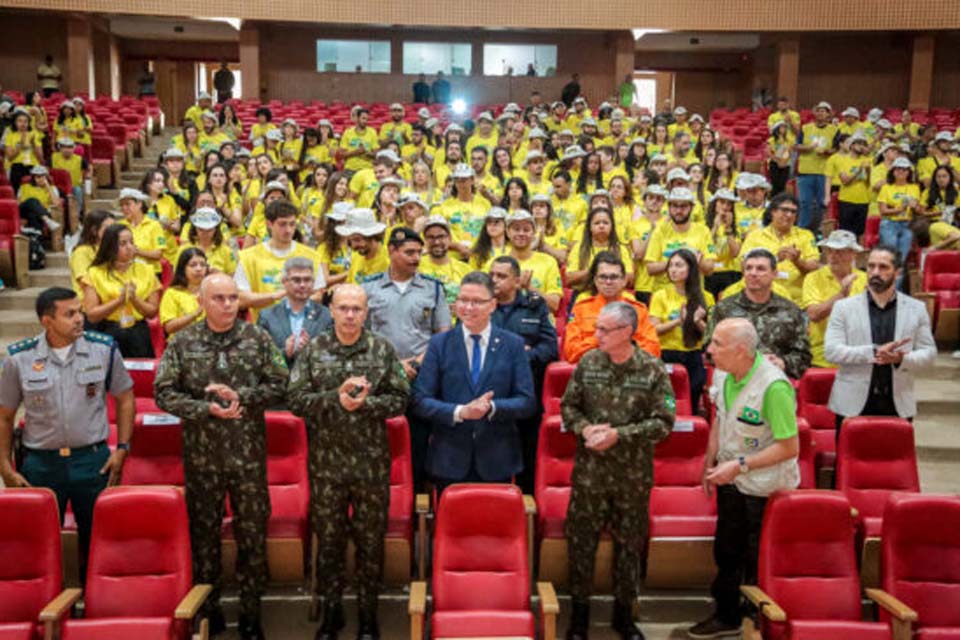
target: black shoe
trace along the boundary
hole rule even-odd
[[[589,616],[589,601],[585,600],[573,599],[572,604],[570,623],[566,635],[566,640],[588,640]]]
[[[728,625],[712,615],[712,617],[697,624],[687,630],[687,636],[692,639],[697,640],[706,640],[715,638],[734,637],[741,635],[741,627],[739,624],[735,625]]]
[[[612,628],[620,634],[622,640],[645,640],[645,637],[641,630],[637,627],[633,620],[631,607],[615,601],[613,607]]]
[[[339,632],[343,629],[345,625],[342,604],[338,602],[336,603],[325,603],[323,613],[323,619],[320,627],[315,634],[314,640],[336,640]]]
[[[226,628],[226,622],[222,610],[218,609],[210,612],[207,617],[208,622],[209,636],[212,637],[225,632]]]
[[[366,614],[360,614],[357,635],[357,640],[380,640],[380,635],[379,628],[376,615]]]
[[[241,640],[265,640],[264,632],[261,625],[259,616],[241,614],[239,618],[238,627],[238,632]]]

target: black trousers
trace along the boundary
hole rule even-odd
[[[898,417],[898,413],[891,393],[877,393],[872,389],[863,408],[857,416],[846,416],[836,415],[836,438],[838,443],[843,420],[848,417],[869,416],[877,416]],[[907,419],[912,422],[912,418]]]
[[[705,288],[713,295],[715,299],[719,299],[720,293],[731,285],[739,281],[742,277],[742,273],[738,271],[723,271],[713,273],[705,278]]]
[[[739,588],[743,584],[756,584],[760,533],[767,498],[744,495],[733,484],[717,487],[718,518],[714,544],[714,558],[718,571],[711,587],[711,593],[716,603],[716,617],[725,624],[740,626],[743,613]]]
[[[149,328],[146,321],[142,320],[135,323],[132,327],[122,328],[119,323],[111,321],[103,321],[94,326],[96,330],[111,336],[116,340],[121,355],[125,358],[156,358],[152,343]]]
[[[856,204],[842,201],[838,201],[838,214],[839,220],[838,225],[840,229],[850,231],[860,238],[865,232],[866,221],[868,214],[868,204]]]
[[[784,192],[790,175],[790,167],[779,167],[776,162],[769,162],[768,166],[772,189],[771,196]]]
[[[707,377],[705,368],[703,364],[703,354],[701,350],[690,351],[672,350],[662,350],[661,359],[666,363],[672,363],[683,366],[687,371],[689,379],[693,415],[698,415],[699,402]]]

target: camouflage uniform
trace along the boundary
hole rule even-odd
[[[267,455],[264,409],[283,402],[288,373],[284,358],[266,331],[239,319],[230,331],[215,333],[204,323],[197,323],[177,333],[162,356],[155,381],[156,402],[161,409],[182,418],[184,467],[195,582],[215,585],[208,603],[214,609],[219,607],[221,572],[221,535],[225,494],[229,493],[233,515],[233,529],[237,544],[236,573],[240,588],[240,613],[258,617],[260,597],[267,583],[266,531],[270,508],[266,469]],[[211,416],[208,410],[210,399],[204,389],[210,383],[224,383],[237,392],[244,412],[240,419],[226,421]]]
[[[385,339],[365,330],[354,344],[343,345],[332,329],[313,338],[298,356],[291,373],[288,395],[289,409],[306,420],[309,446],[308,463],[311,491],[311,524],[318,537],[318,558],[317,571],[326,605],[340,604],[345,581],[344,560],[348,535],[352,535],[356,546],[359,608],[362,613],[375,615],[383,567],[384,537],[387,528],[390,491],[391,454],[384,420],[404,413],[409,388],[407,378],[392,346]],[[349,413],[340,405],[338,388],[350,376],[366,376],[372,387],[362,407]],[[349,514],[350,505],[353,509],[352,522]]]
[[[726,298],[717,303],[710,313],[704,341],[705,352],[717,322],[729,318],[748,318],[756,329],[759,337],[758,351],[762,353],[771,353],[784,360],[786,376],[798,380],[811,364],[812,358],[805,314],[793,302],[773,293],[768,303],[760,304],[753,302],[742,292]]]
[[[630,606],[636,597],[643,544],[647,534],[649,494],[653,484],[654,444],[669,435],[674,420],[675,402],[669,376],[662,363],[638,347],[630,360],[619,365],[612,362],[607,354],[597,349],[589,351],[581,360],[574,372],[562,400],[562,414],[565,427],[579,436],[587,425],[609,423],[618,430],[618,442],[605,452],[595,452],[586,448],[582,437],[578,437],[572,479],[572,491],[565,526],[569,552],[570,590],[574,599],[582,600],[589,597],[593,579],[595,554],[599,536],[604,527],[609,527],[615,543],[614,594],[618,603]]]

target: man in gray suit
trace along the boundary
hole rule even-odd
[[[870,253],[867,265],[868,287],[865,292],[836,302],[831,313],[825,335],[824,355],[827,361],[839,365],[828,406],[837,416],[838,435],[843,418],[857,416],[897,416],[911,419],[916,413],[916,401],[914,395],[914,372],[933,364],[937,352],[931,331],[929,316],[924,304],[896,289],[895,285],[903,266],[895,248],[879,244]]]
[[[332,318],[328,308],[309,299],[313,292],[314,264],[310,259],[299,257],[291,257],[284,264],[282,281],[287,295],[281,303],[275,305],[260,313],[256,324],[268,331],[279,349],[284,353],[288,366],[292,365],[297,353],[304,347],[311,338],[332,327]]]

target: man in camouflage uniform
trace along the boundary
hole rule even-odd
[[[288,395],[290,410],[306,419],[309,445],[308,463],[311,488],[311,520],[319,541],[317,570],[325,600],[323,622],[315,637],[319,640],[335,640],[344,623],[341,600],[345,579],[344,560],[348,536],[352,530],[356,547],[359,609],[359,639],[368,640],[379,638],[376,612],[383,565],[384,537],[387,528],[390,487],[391,456],[384,420],[403,413],[409,389],[408,379],[389,341],[363,328],[367,313],[367,297],[361,286],[343,285],[336,289],[331,303],[334,328],[314,337],[299,355],[291,373]],[[352,523],[348,512],[353,507]]]
[[[643,635],[632,621],[632,605],[637,596],[642,547],[647,534],[649,494],[653,484],[654,444],[670,435],[675,413],[675,402],[669,376],[662,363],[635,345],[631,339],[639,321],[635,309],[625,302],[611,302],[603,308],[596,322],[599,348],[590,351],[582,358],[574,372],[562,400],[562,415],[565,426],[578,436],[572,479],[572,490],[565,527],[567,540],[572,605],[571,622],[566,636],[568,640],[586,640],[589,623],[589,598],[594,572],[594,560],[600,532],[608,526],[615,542],[613,628],[626,640],[642,640]]]
[[[777,275],[777,259],[768,249],[756,248],[747,253],[743,260],[744,290],[736,294],[725,298],[712,309],[709,317],[704,344],[706,350],[714,329],[719,322],[725,319],[739,317],[746,318],[755,326],[760,342],[757,349],[790,378],[799,379],[810,366],[812,359],[805,315],[795,303],[774,293],[772,287]]]
[[[239,296],[234,280],[225,274],[214,274],[204,280],[199,294],[206,319],[177,333],[162,356],[154,384],[157,406],[183,420],[183,452],[186,492],[192,547],[194,580],[215,585],[207,606],[212,631],[222,631],[225,625],[219,603],[221,571],[221,534],[225,493],[230,495],[237,550],[236,574],[240,587],[239,636],[244,639],[264,638],[260,623],[260,598],[267,582],[266,531],[270,508],[266,469],[267,455],[264,409],[283,402],[288,373],[284,359],[266,330],[237,319]]]

